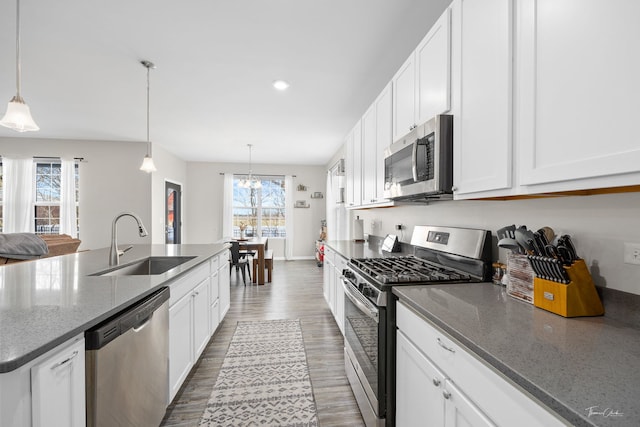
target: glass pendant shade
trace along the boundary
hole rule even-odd
[[[19,132],[33,131],[37,131],[40,129],[31,116],[30,109],[23,99],[17,96],[12,98],[8,105],[6,113],[0,122],[0,125]]]
[[[152,158],[148,155],[146,155],[143,160],[140,170],[149,173],[154,172],[157,170],[155,166]]]

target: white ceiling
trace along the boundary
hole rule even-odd
[[[24,137],[132,141],[146,141],[146,70],[139,61],[146,58],[158,66],[151,73],[151,140],[186,161],[248,162],[248,143],[252,143],[254,163],[325,165],[342,144],[345,136],[442,12],[450,0],[55,0],[21,0],[22,28],[22,94],[41,130],[37,133],[19,134],[0,126],[0,137]],[[15,0],[0,1],[0,114],[4,114],[4,106],[15,93]],[[274,79],[288,80],[292,85],[287,92],[278,92],[270,85]]]

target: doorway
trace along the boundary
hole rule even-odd
[[[182,223],[181,216],[181,185],[174,183],[165,181],[165,222],[166,226],[165,231],[165,243],[170,244],[181,244],[181,227]]]

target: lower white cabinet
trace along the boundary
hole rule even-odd
[[[0,426],[59,426],[81,427],[86,425],[85,400],[85,344],[83,335],[79,335],[41,356],[11,372],[0,374]]]
[[[170,364],[170,372],[169,379],[170,383],[169,398],[169,402],[172,401],[193,366],[194,358],[194,338],[192,333],[193,313],[193,303],[191,294],[188,294],[170,307],[169,312],[170,352],[169,356]]]
[[[171,285],[172,296],[169,311],[169,334],[170,338],[169,365],[169,390],[168,403],[173,400],[194,365],[206,347],[210,339],[230,306],[229,267],[227,250],[213,257],[208,263],[196,268],[186,276],[179,279]]]
[[[32,405],[32,427],[57,425],[69,427],[76,427],[85,426],[86,415],[85,408],[85,352],[84,339],[82,338],[61,349],[36,365],[31,369]]]
[[[565,423],[512,382],[499,374],[425,319],[399,302],[397,306],[396,391],[396,425],[400,427],[416,425],[443,426],[501,426],[524,425],[531,427],[563,426]]]
[[[346,267],[347,260],[325,245],[324,268],[324,281],[323,286],[325,299],[342,334],[344,334],[344,292],[341,279],[343,269]]]

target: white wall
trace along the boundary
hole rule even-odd
[[[222,238],[222,213],[223,179],[222,173],[248,173],[248,164],[187,162],[187,184],[190,196],[185,221],[188,225],[187,237],[189,243],[207,243],[214,242]],[[253,164],[253,174],[295,175],[293,200],[306,200],[311,207],[307,209],[294,209],[294,243],[293,254],[294,258],[309,258],[315,255],[315,240],[319,238],[320,221],[325,218],[325,199],[310,199],[312,192],[325,192],[325,168],[321,166],[277,165],[267,165]],[[274,251],[274,258],[284,258],[284,239],[270,238],[268,247]],[[300,183],[307,187],[307,192],[300,192],[295,190]]]
[[[596,285],[640,294],[640,266],[623,264],[623,242],[640,242],[640,193],[617,194],[502,201],[456,201],[436,202],[429,205],[402,206],[391,208],[351,211],[351,220],[358,214],[364,221],[365,233],[376,235],[396,234],[400,237],[401,233],[395,230],[396,223],[405,225],[401,241],[409,243],[414,225],[436,225],[478,228],[490,230],[494,237],[497,229],[510,224],[527,225],[529,229],[536,230],[544,226],[550,226],[558,233],[572,235],[579,255],[587,262]],[[502,249],[494,254],[494,259],[506,260],[506,254]],[[373,221],[380,221],[381,226],[375,229],[370,228]]]
[[[84,161],[80,163],[79,204],[81,250],[102,248],[110,245],[112,220],[120,211],[132,211],[138,214],[146,226],[151,225],[151,176],[138,169],[146,151],[146,143],[124,142],[13,138],[0,138],[0,156],[9,157],[83,157]],[[150,243],[151,237],[139,238],[134,221],[130,218],[124,218],[118,222],[119,243]]]
[[[189,243],[187,239],[185,230],[188,228],[188,222],[185,221],[185,213],[187,209],[189,193],[186,187],[186,174],[187,166],[186,162],[180,159],[162,147],[156,144],[153,147],[152,155],[157,171],[151,174],[152,188],[152,200],[151,213],[152,219],[150,231],[152,235],[152,243],[165,244],[165,182],[167,181],[181,185],[182,193],[182,214],[183,216],[182,239],[181,243]]]

